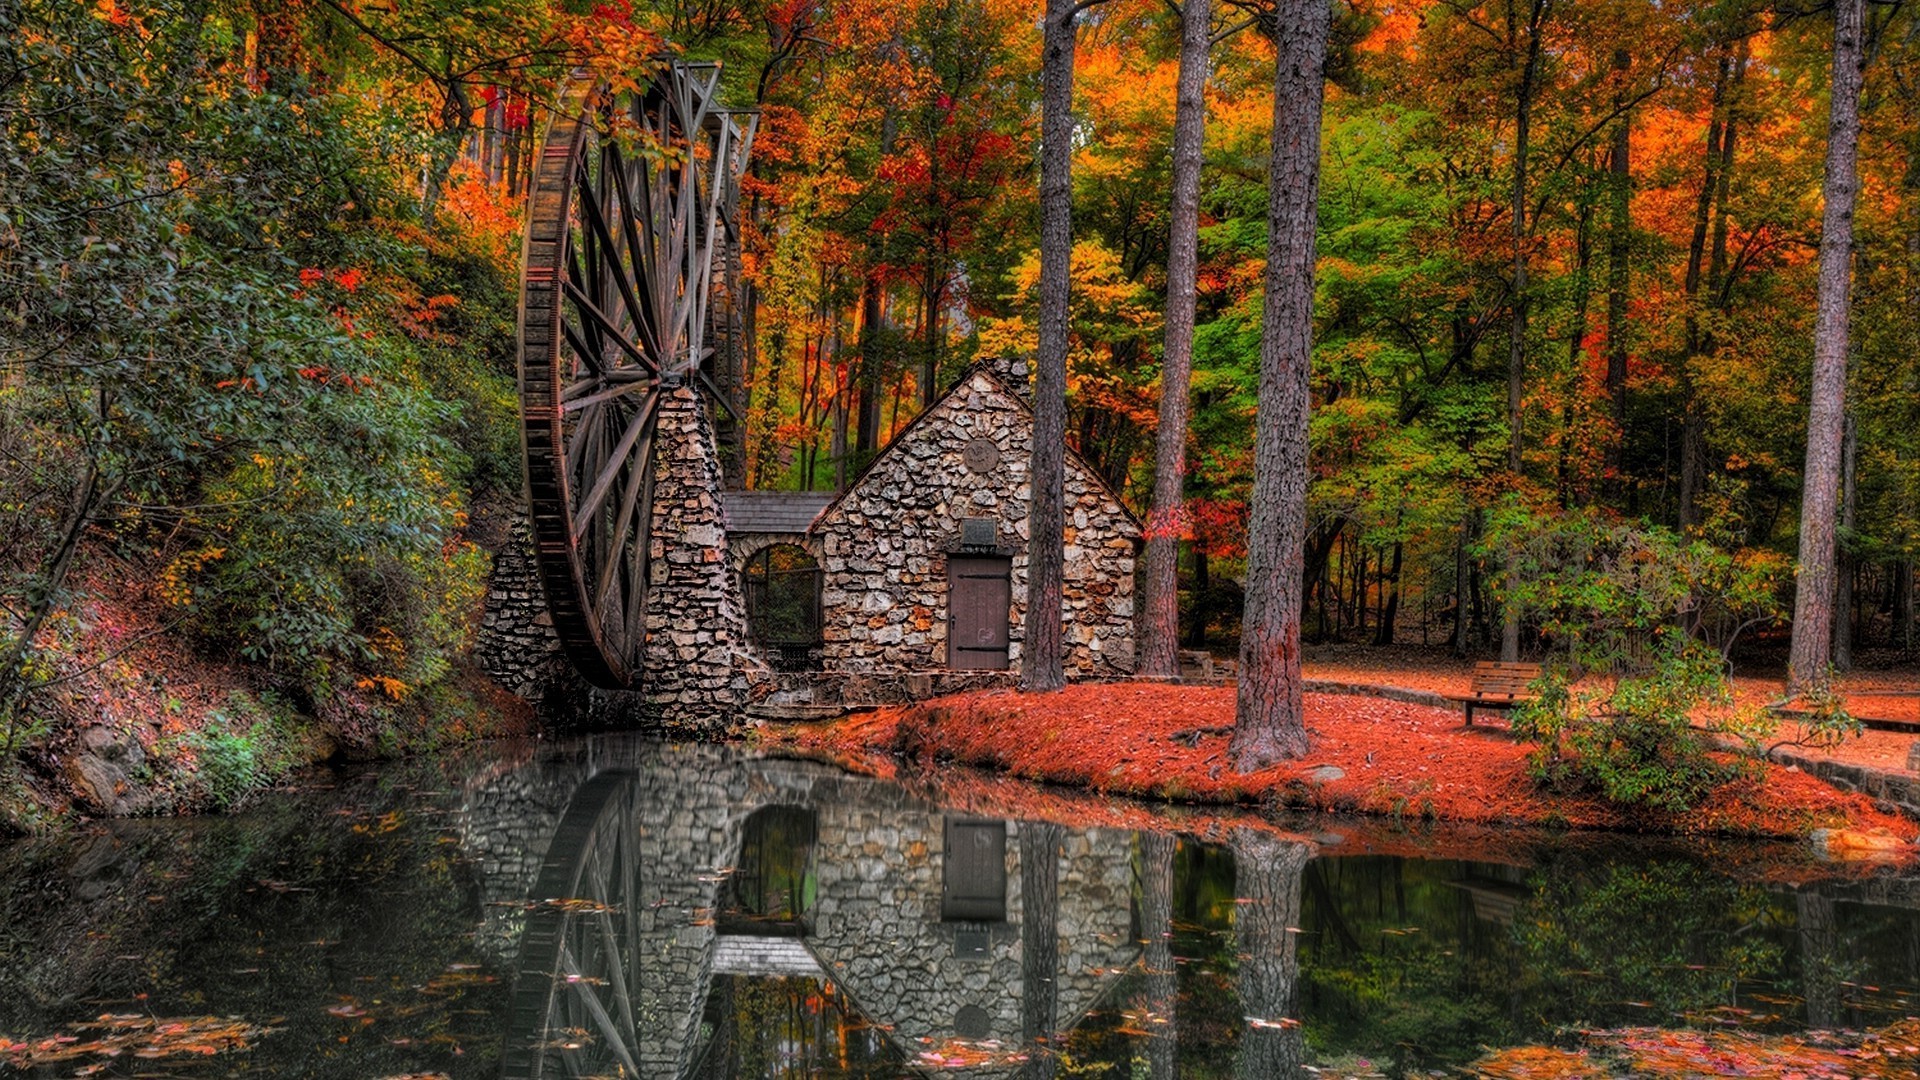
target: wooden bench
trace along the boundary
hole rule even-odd
[[[1465,705],[1466,725],[1472,725],[1475,708],[1508,710],[1533,700],[1528,686],[1541,675],[1541,666],[1536,663],[1483,661],[1476,663],[1468,694],[1442,694],[1449,700],[1461,702]]]

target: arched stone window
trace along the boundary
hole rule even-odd
[[[822,575],[818,563],[802,547],[790,544],[773,544],[749,555],[741,575],[750,636],[782,668],[801,671],[811,666],[813,652],[820,646],[822,621],[821,602]]]
[[[814,901],[815,887],[812,859],[818,828],[814,810],[793,806],[769,806],[756,811],[744,822],[741,849],[722,894],[719,928],[722,933],[797,934],[803,930],[802,919]]]

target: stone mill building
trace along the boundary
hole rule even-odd
[[[736,657],[750,684],[745,704],[828,707],[901,701],[974,687],[1010,684],[1021,663],[1026,606],[1033,423],[1024,362],[982,362],[970,367],[944,394],[897,433],[841,493],[725,490],[720,500],[725,532],[724,550],[745,612],[747,644]],[[1070,678],[1127,676],[1134,670],[1135,568],[1144,530],[1105,480],[1069,448],[1065,468],[1063,625],[1064,665]],[[516,616],[511,603],[489,603],[490,631],[519,627],[498,678],[512,689],[523,668],[537,615]],[[496,566],[496,594],[511,565],[505,558]],[[513,578],[511,596],[527,597],[529,583]]]
[[[986,362],[970,368],[950,389],[904,428],[838,496],[761,492],[728,493],[730,543],[743,575],[751,635],[762,649],[783,650],[778,666],[849,678],[919,674],[924,682],[955,686],[958,674],[1013,671],[1020,665],[1026,603],[1033,412],[1024,395],[1024,367],[1009,372]],[[1143,530],[1099,474],[1069,450],[1065,470],[1064,661],[1070,677],[1129,675],[1134,667],[1135,564]],[[802,549],[790,556],[818,582],[816,629],[800,650],[782,643],[793,638],[765,619],[767,587],[752,557],[777,545]],[[794,529],[800,514],[817,506],[803,532]]]

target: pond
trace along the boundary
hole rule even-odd
[[[1512,837],[1306,818],[1213,829],[1214,843],[1089,811],[1040,822],[994,806],[1077,805],[1007,782],[979,785],[1002,799],[944,798],[938,785],[855,777],[818,763],[765,759],[742,747],[680,746],[606,737],[481,750],[324,776],[226,819],[113,822],[70,835],[0,845],[0,1036],[51,1047],[31,1075],[406,1077],[1112,1076],[1453,1075],[1489,1047],[1570,1040],[1580,1029],[1620,1025],[1733,1027],[1769,1031],[1874,1026],[1909,1013],[1920,981],[1920,882],[1891,872],[1823,875],[1794,848],[1644,842],[1622,837]]]

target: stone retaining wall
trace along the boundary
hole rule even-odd
[[[1851,764],[1809,756],[1787,749],[1777,749],[1770,756],[1778,763],[1794,767],[1835,787],[1867,795],[1883,810],[1898,813],[1910,819],[1920,820],[1920,775]]]
[[[484,603],[482,623],[473,648],[475,660],[498,685],[526,701],[538,703],[577,680],[563,654],[546,607],[532,548],[530,530],[524,510],[514,512],[506,540],[494,555],[488,592]]]

